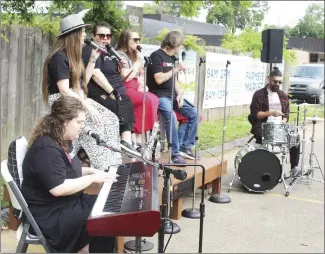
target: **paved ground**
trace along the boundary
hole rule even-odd
[[[310,184],[299,183],[295,186],[288,197],[284,197],[285,191],[282,183],[268,193],[259,194],[246,192],[237,178],[232,191],[229,195],[233,201],[228,204],[217,204],[209,202],[206,197],[206,215],[204,222],[203,252],[208,253],[281,253],[324,253],[324,185],[315,181]],[[181,232],[173,236],[166,251],[170,253],[174,252],[191,253],[198,252],[199,220],[182,218],[177,222],[181,228]],[[324,124],[319,122],[316,126],[316,133],[315,152],[324,171]],[[1,241],[1,252],[14,252],[16,247],[15,236],[14,232],[2,232]],[[226,153],[225,157],[228,161],[228,174],[222,180],[224,193],[227,194],[228,185],[232,176],[233,163],[235,155],[240,148],[236,148]],[[155,247],[150,253],[157,252],[157,236],[147,239],[154,243]],[[191,198],[186,198],[183,204],[184,208],[191,207]],[[309,140],[312,126],[308,125],[306,137]],[[30,248],[29,252],[42,252],[41,248]],[[306,147],[307,154],[310,150],[310,143],[308,140]],[[315,177],[320,178],[320,173],[316,170]],[[199,207],[199,198],[196,198],[196,207]],[[164,240],[167,242],[168,234]],[[288,164],[285,169],[288,171]]]

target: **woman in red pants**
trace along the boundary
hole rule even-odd
[[[135,120],[134,133],[137,134],[137,145],[140,145],[141,136],[138,134],[142,134],[142,118],[145,117],[144,126],[144,130],[145,132],[153,129],[154,125],[157,120],[157,113],[159,102],[159,98],[150,92],[146,92],[145,105],[145,116],[143,116],[143,101],[144,97],[143,92],[140,91],[140,85],[138,77],[140,76],[142,63],[140,53],[137,49],[137,47],[140,43],[140,38],[138,33],[130,30],[124,30],[121,34],[117,46],[117,50],[119,54],[127,60],[128,64],[123,70],[122,75],[124,79],[126,76],[125,85],[127,90],[127,94],[130,98],[134,105]],[[128,74],[131,72],[130,76]],[[143,84],[144,86],[147,84]]]

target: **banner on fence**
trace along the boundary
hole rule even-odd
[[[184,90],[183,97],[192,103],[194,103],[195,95],[196,83],[195,85],[196,79],[196,52],[189,50],[191,51],[185,51],[185,57],[184,61],[187,65],[187,69],[185,73],[183,71],[178,74],[178,82],[180,82],[180,88],[182,93]],[[161,47],[158,45],[150,45],[145,44],[141,45],[142,49],[141,54],[142,58],[146,57],[150,57],[151,53],[159,49]],[[179,58],[179,62],[182,62],[182,52],[180,52],[178,58]],[[144,77],[143,72],[140,78],[142,84],[144,80]],[[144,65],[144,60],[143,63]]]
[[[253,95],[255,91],[265,86],[266,70],[266,64],[259,61],[260,60],[245,56],[239,56],[220,54],[210,52],[206,52],[206,63],[205,88],[203,102],[203,109],[215,108],[224,106],[225,94],[226,68],[227,61],[228,59],[231,63],[228,67],[227,103],[227,106],[242,105],[250,104]]]

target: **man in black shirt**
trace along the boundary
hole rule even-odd
[[[177,31],[170,31],[161,43],[161,48],[151,54],[150,59],[151,57],[152,64],[148,66],[147,73],[147,84],[149,91],[159,97],[159,113],[164,117],[167,137],[168,142],[172,144],[172,162],[179,164],[187,163],[180,155],[180,151],[184,157],[190,158],[194,159],[194,155],[192,149],[195,143],[195,139],[197,132],[197,112],[195,108],[185,101],[183,101],[180,90],[176,82],[174,88],[173,109],[171,109],[171,103],[173,80],[173,67],[174,69],[174,74],[186,69],[186,65],[179,63],[175,69],[174,66],[173,56],[178,55],[182,47],[183,39],[181,34]],[[171,110],[175,110],[188,119],[188,123],[182,145],[179,142],[176,123],[177,122],[175,113],[172,114],[172,137],[170,137],[170,120]]]

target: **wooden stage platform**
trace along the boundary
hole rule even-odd
[[[193,192],[194,167],[190,166],[185,167],[171,167],[173,168],[184,169],[187,173],[187,178],[183,181],[178,180],[171,176],[173,187],[173,206],[170,212],[170,219],[176,220],[180,219],[183,208],[182,205],[182,199],[186,197]],[[212,189],[212,193],[214,194],[218,193],[219,189],[219,181],[220,175],[225,175],[227,172],[227,161],[224,161],[223,172],[221,172],[221,165],[217,159],[212,157],[208,158],[202,158],[199,160],[197,160],[197,164],[200,164],[204,166],[206,170],[205,179],[205,184],[204,188]],[[13,212],[11,204],[10,205],[9,224],[8,226],[10,230],[17,230],[19,226],[20,222],[13,216]],[[196,188],[202,188],[202,171],[201,167],[196,167],[196,183],[195,181]],[[87,188],[84,192],[93,194],[98,192],[101,188],[100,185],[92,185]],[[122,253],[124,249],[124,236],[118,236],[118,253]],[[159,158],[159,163],[165,164],[168,163],[168,153],[163,153],[160,159]],[[162,177],[159,177],[159,198],[161,202],[163,179]],[[10,203],[10,199],[6,186],[4,189],[4,199]],[[187,160],[188,163],[194,163],[194,160]]]

